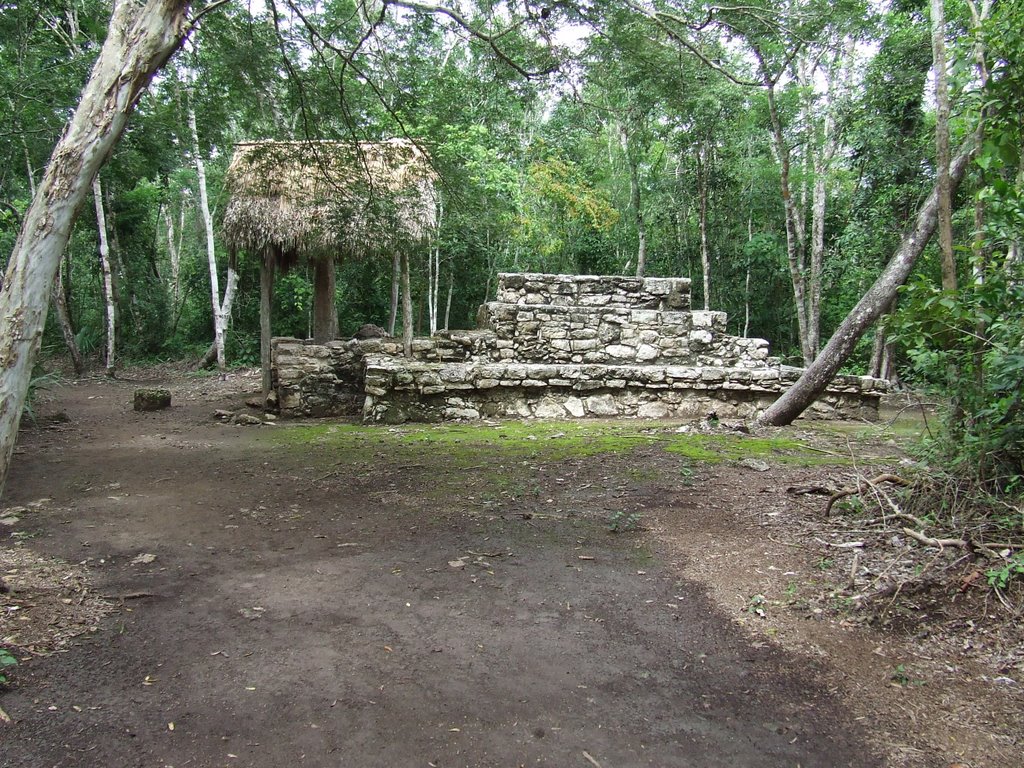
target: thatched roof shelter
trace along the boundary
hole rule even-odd
[[[427,240],[437,225],[436,176],[424,151],[408,139],[391,139],[386,141],[351,143],[331,141],[264,141],[238,143],[225,179],[230,196],[223,220],[223,233],[230,249],[275,256],[279,267],[287,267],[303,259],[318,260],[378,253]]]

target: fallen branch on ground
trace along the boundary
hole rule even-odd
[[[834,504],[840,500],[849,496],[860,494],[885,482],[905,487],[911,485],[910,482],[896,475],[888,473],[884,473],[870,480],[863,480],[855,487],[842,489],[833,493],[828,502],[825,509],[825,516],[829,517]]]

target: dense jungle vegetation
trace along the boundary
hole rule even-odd
[[[60,358],[70,350],[111,367],[127,362],[201,358],[214,335],[207,247],[212,246],[223,286],[229,255],[219,239],[226,169],[236,142],[253,139],[367,141],[404,135],[428,149],[440,179],[439,228],[435,239],[412,255],[415,333],[473,325],[476,307],[492,295],[496,272],[517,270],[687,276],[693,279],[694,306],[728,311],[730,332],[768,338],[775,353],[799,365],[809,362],[886,265],[958,147],[975,146],[974,158],[947,211],[939,202],[939,230],[883,322],[861,340],[845,367],[935,389],[952,404],[948,423],[960,460],[994,487],[1014,487],[1022,475],[1021,396],[1024,362],[1020,241],[1024,225],[1024,175],[1020,156],[1024,83],[1024,8],[1019,0],[918,0],[712,4],[682,0],[457,2],[450,6],[395,0],[269,0],[265,3],[215,3],[152,82],[75,223],[54,286],[43,357]],[[107,32],[111,6],[99,0],[1,0],[0,5],[0,258],[7,260],[52,151],[74,107]],[[341,259],[335,296],[342,336],[366,322],[388,325],[394,275],[390,258]],[[259,264],[241,251],[227,343],[229,365],[259,362]],[[277,280],[274,333],[306,337],[311,325],[310,267],[300,264]],[[115,316],[115,337],[108,342],[108,305]]]

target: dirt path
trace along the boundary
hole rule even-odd
[[[54,397],[71,421],[26,431],[10,482],[7,503],[27,507],[14,527],[26,550],[86,566],[94,588],[114,608],[94,632],[80,636],[65,652],[19,665],[16,683],[0,700],[13,722],[0,727],[4,766],[584,766],[872,766],[886,764],[877,740],[842,698],[830,663],[754,638],[696,579],[686,545],[710,552],[728,546],[729,526],[715,527],[666,538],[669,513],[698,518],[678,497],[667,507],[662,487],[636,476],[635,462],[616,454],[541,464],[520,458],[499,467],[467,463],[465,454],[361,436],[341,450],[292,426],[234,427],[210,420],[214,407],[239,406],[256,378],[176,382],[170,411],[142,415],[131,411],[132,382],[90,381],[61,389]],[[622,510],[648,509],[661,530],[611,536],[606,525],[610,499]],[[716,494],[691,483],[678,493]]]

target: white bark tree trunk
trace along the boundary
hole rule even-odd
[[[703,310],[710,310],[710,262],[707,229],[708,219],[708,204],[710,165],[710,149],[707,142],[703,142],[697,153],[697,174],[699,205],[699,223],[700,249],[703,285]]]
[[[221,300],[215,248],[213,218],[210,210],[205,165],[200,149],[195,111],[190,102],[188,114],[188,118],[198,182],[200,203],[200,211],[204,226],[211,287],[211,302],[214,320],[214,344],[217,365],[220,370],[226,369],[225,346],[225,338],[232,304],[237,283],[237,276],[232,264],[228,268],[227,284],[223,300]]]
[[[401,259],[400,255],[397,251],[393,254],[392,263],[391,298],[389,319],[387,330],[388,334],[393,337],[395,333],[397,320],[400,293],[401,271]]]
[[[101,263],[106,332],[105,367],[107,375],[113,377],[116,372],[116,308],[113,285],[113,280],[105,214],[102,197],[102,188],[99,176],[93,180],[92,187],[97,225],[99,253]]]
[[[403,249],[401,253],[401,280],[402,296],[403,348],[406,358],[412,358],[413,321],[413,309],[412,302],[409,260],[408,252]]]
[[[154,74],[179,47],[187,31],[189,0],[120,0],[114,5],[109,31],[74,114],[54,150],[39,188],[27,213],[8,264],[0,296],[0,492],[6,482],[33,365],[38,352],[47,312],[49,293],[76,215],[89,192],[91,183],[119,140],[128,118]]]
[[[180,248],[176,238],[174,222],[169,209],[165,207],[164,218],[167,234],[168,251],[171,269],[169,290],[172,308],[176,312],[180,294]]]
[[[630,138],[628,130],[621,122],[618,127],[622,149],[628,166],[630,185],[630,202],[637,231],[637,261],[635,273],[637,277],[644,277],[646,264],[647,238],[646,224],[642,206],[639,171],[639,164],[630,149]]]
[[[861,336],[878,318],[892,302],[936,228],[938,204],[937,186],[919,209],[913,229],[905,236],[886,268],[843,321],[813,363],[808,366],[797,382],[769,407],[759,419],[761,423],[778,426],[789,424],[806,409],[829,384],[838,370],[849,357]],[[973,156],[974,149],[973,142],[954,159],[950,170],[951,190],[959,185]]]

